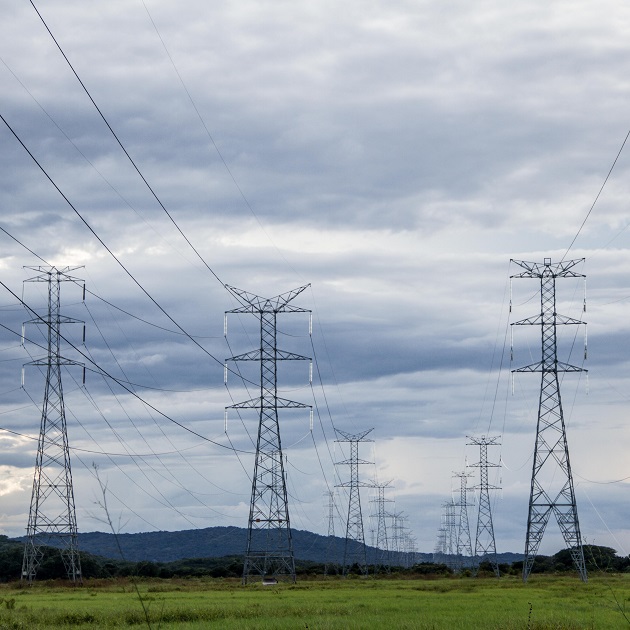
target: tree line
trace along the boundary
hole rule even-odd
[[[243,570],[243,556],[230,556],[183,559],[169,562],[135,561],[106,558],[80,551],[82,575],[84,579],[96,578],[135,577],[157,578],[190,577],[241,578]],[[368,574],[395,577],[472,575],[470,568],[459,572],[443,563],[421,562],[405,568],[380,565],[368,566]],[[586,544],[583,548],[588,572],[630,572],[630,557],[617,555],[613,548]],[[19,580],[21,575],[24,545],[0,535],[0,581],[6,582]],[[537,556],[531,573],[568,573],[574,570],[570,549],[564,549],[551,556]],[[64,579],[67,574],[58,548],[43,547],[44,554],[37,573],[37,580]],[[342,575],[342,565],[296,560],[296,573],[301,577],[313,577],[325,575]],[[518,561],[510,564],[498,564],[502,575],[521,575],[523,562]],[[479,565],[478,575],[494,575],[493,566],[486,560]],[[354,566],[345,572],[351,576],[360,576],[364,567]]]

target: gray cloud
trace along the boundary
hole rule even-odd
[[[518,374],[512,398],[508,370],[536,359],[537,331],[515,330],[515,360],[503,353],[508,316],[510,259],[561,259],[590,207],[627,131],[627,6],[612,0],[601,6],[536,3],[516,8],[487,0],[475,5],[398,2],[260,6],[154,3],[149,9],[221,156],[204,130],[143,9],[115,1],[95,6],[59,0],[41,10],[104,113],[181,228],[223,281],[267,297],[312,282],[296,303],[314,311],[313,343],[325,389],[307,386],[308,366],[281,366],[281,386],[288,396],[318,406],[311,440],[307,413],[282,417],[296,526],[326,532],[321,496],[343,456],[330,424],[355,432],[373,426],[375,466],[364,474],[396,479],[396,505],[407,513],[421,550],[432,550],[443,499],[450,494],[452,471],[477,457],[465,444],[466,434],[503,432],[504,496],[496,511],[499,550],[521,550],[524,531],[540,377]],[[230,414],[225,436],[222,408],[249,395],[232,374],[225,390],[222,366],[183,336],[147,325],[89,295],[86,310],[76,293],[63,287],[64,312],[88,322],[87,348],[99,364],[118,377],[169,391],[139,390],[144,398],[176,420],[223,445],[244,449],[241,459],[183,431],[122,391],[89,373],[85,392],[65,373],[72,446],[119,455],[73,452],[80,528],[98,529],[92,460],[99,464],[127,530],[246,524],[256,416]],[[236,305],[186,244],[137,177],[67,68],[34,12],[27,5],[10,7],[0,29],[1,112],[80,212],[150,294],[218,361],[257,345],[256,321],[229,319],[229,346],[223,338],[223,313]],[[569,257],[587,257],[589,338],[589,395],[584,380],[570,376],[562,383],[574,469],[592,480],[625,478],[623,442],[630,257],[625,181],[629,166],[625,151]],[[89,289],[122,309],[171,331],[176,328],[134,284],[83,225],[6,129],[0,129],[0,225],[53,265],[81,265]],[[0,426],[35,436],[38,430],[43,378],[27,369],[26,390],[19,389],[21,365],[31,357],[15,343],[27,314],[6,291],[0,302],[0,349]],[[0,234],[0,280],[21,296],[25,265],[41,264],[9,238]],[[623,545],[630,542],[616,506],[624,485],[587,486],[591,503]],[[22,534],[31,490],[27,482],[8,493],[0,526],[6,533]],[[306,317],[289,315],[280,322],[283,347],[311,356]],[[36,446],[29,441],[12,441],[0,463],[28,479]],[[515,281],[512,320],[534,314],[538,307],[535,282]],[[580,499],[585,537],[617,548],[592,510]],[[561,284],[560,311],[579,317],[582,285]],[[42,286],[25,285],[24,298],[41,313],[46,304]],[[7,65],[101,174],[92,168],[20,85]],[[560,349],[568,355],[573,340],[567,336]],[[67,329],[69,338],[80,341],[80,331]],[[124,448],[148,457],[130,458]]]

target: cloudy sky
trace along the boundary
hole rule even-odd
[[[127,159],[30,4],[4,2],[0,34],[0,113],[11,128],[0,123],[0,262],[1,298],[0,426],[23,435],[0,433],[0,532],[19,536],[26,528],[36,447],[44,380],[36,367],[27,367],[21,388],[22,364],[42,356],[41,331],[27,325],[25,348],[19,342],[22,321],[32,318],[11,291],[39,313],[46,308],[45,284],[23,282],[35,275],[25,265],[83,266],[72,274],[86,281],[87,297],[71,282],[62,286],[63,313],[87,323],[86,353],[108,373],[131,383],[150,407],[90,369],[83,388],[80,368],[67,368],[63,378],[80,531],[105,530],[94,463],[108,488],[108,504],[121,531],[173,530],[218,525],[246,526],[257,417],[231,412],[224,426],[224,408],[251,395],[234,374],[223,384],[223,359],[256,346],[256,320],[232,314],[224,340],[224,312],[237,306],[222,282],[268,297],[311,283],[293,304],[313,311],[313,339],[306,314],[279,317],[280,347],[316,358],[311,389],[307,363],[280,366],[280,395],[315,406],[312,434],[307,410],[285,411],[281,417],[293,527],[327,533],[324,492],[347,479],[346,451],[334,441],[334,427],[353,433],[374,428],[360,455],[375,464],[360,467],[364,480],[391,481],[395,510],[404,511],[420,551],[433,551],[443,505],[458,484],[451,475],[478,461],[479,450],[466,444],[470,435],[501,435],[501,445],[488,453],[498,464],[494,510],[498,551],[523,551],[540,376],[517,374],[512,395],[510,369],[538,360],[538,330],[516,329],[511,364],[509,323],[535,314],[539,307],[535,280],[514,280],[511,314],[509,276],[520,271],[509,260],[586,258],[577,269],[587,276],[588,376],[566,375],[562,388],[582,532],[586,541],[629,553],[627,427],[630,327],[629,151],[623,150],[591,214],[591,208],[630,128],[630,8],[624,2],[532,2],[516,6],[493,0],[474,2],[212,2],[52,0],[37,7],[85,86],[181,232],[177,229]],[[569,279],[558,282],[559,311],[580,318],[583,282]],[[583,330],[561,331],[561,359],[582,365]],[[551,554],[564,546],[552,521],[540,551]],[[373,524],[369,490],[363,493],[366,539]],[[63,334],[80,346],[82,327],[67,325]],[[69,202],[70,206],[16,139],[17,135]],[[69,358],[84,360],[68,345]]]

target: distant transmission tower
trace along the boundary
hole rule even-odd
[[[37,571],[43,557],[43,547],[49,544],[58,547],[69,579],[74,582],[82,582],[80,559],[77,541],[77,526],[61,373],[61,367],[81,364],[63,357],[60,352],[61,324],[84,323],[60,314],[60,287],[62,282],[83,283],[68,274],[81,267],[26,267],[39,274],[25,282],[43,282],[48,284],[48,311],[46,317],[37,317],[24,323],[44,326],[47,339],[47,357],[25,364],[46,367],[46,380],[31,500],[24,553],[21,580],[31,582],[35,579]]]
[[[438,563],[444,563],[444,556],[446,555],[447,543],[447,533],[446,528],[444,524],[444,514],[442,514],[440,528],[439,526],[438,531],[435,548],[434,546],[433,562]]]
[[[445,512],[446,542],[446,559],[445,564],[450,567],[455,568],[457,563],[455,555],[457,546],[457,529],[456,506],[455,502],[452,499],[443,505]]]
[[[492,516],[489,490],[494,490],[500,488],[489,484],[488,468],[500,466],[488,462],[487,452],[488,446],[500,445],[498,436],[490,438],[483,436],[479,438],[469,437],[468,445],[478,445],[480,449],[480,462],[470,467],[478,467],[480,474],[480,484],[474,487],[479,490],[479,506],[474,554],[475,562],[477,567],[483,557],[490,562],[497,577],[500,577],[496,553],[496,547]]]
[[[330,565],[338,566],[338,559],[335,532],[335,508],[334,491],[330,490],[325,493],[327,499],[328,521],[328,531],[326,547],[326,560],[324,568],[324,576],[328,575]]]
[[[390,482],[383,484],[374,483],[373,487],[377,489],[377,498],[372,500],[377,506],[377,527],[376,544],[375,573],[379,565],[387,567],[388,570],[391,565],[386,522],[388,514],[385,508],[386,503],[392,503],[393,500],[385,498],[385,490],[389,487]]]
[[[343,564],[343,571],[346,576],[350,567],[357,564],[361,573],[367,576],[367,555],[365,543],[364,530],[360,496],[360,487],[371,487],[372,484],[359,482],[359,465],[372,463],[358,458],[359,442],[373,442],[364,438],[374,429],[367,430],[359,434],[351,435],[338,429],[334,429],[339,436],[336,442],[346,442],[350,444],[350,458],[336,464],[350,466],[350,482],[339,483],[337,487],[349,487],[349,501]]]
[[[272,298],[265,298],[225,285],[242,305],[225,313],[251,313],[260,320],[260,348],[231,358],[227,361],[255,361],[260,363],[260,396],[228,407],[234,409],[259,409],[259,422],[248,525],[247,544],[242,581],[245,585],[254,577],[262,579],[267,575],[288,578],[294,582],[296,578],[294,554],[290,524],[285,475],[278,416],[278,408],[308,408],[308,405],[277,397],[277,362],[281,360],[310,360],[304,356],[278,349],[277,344],[277,315],[281,313],[306,313],[310,311],[288,304],[310,285],[303,286]]]
[[[559,362],[557,356],[557,325],[581,325],[583,321],[558,314],[556,310],[556,278],[577,278],[585,276],[572,270],[576,265],[582,263],[584,259],[565,261],[553,264],[550,258],[545,258],[543,264],[516,260],[511,261],[525,270],[511,278],[534,278],[540,280],[540,314],[514,323],[514,325],[535,325],[541,327],[542,351],[541,361],[515,370],[513,372],[542,372],[537,428],[532,475],[523,574],[523,581],[527,580],[530,573],[549,518],[553,512],[581,579],[587,582],[587,574],[584,557],[562,407],[558,372],[583,372],[583,368]],[[586,347],[583,355],[586,359]]]
[[[454,477],[460,478],[460,487],[459,500],[456,504],[459,509],[459,519],[457,527],[457,535],[456,552],[458,559],[458,563],[460,567],[464,566],[466,556],[473,562],[473,556],[470,531],[468,515],[468,506],[471,505],[467,500],[467,496],[471,489],[467,487],[467,482],[473,473],[460,472],[462,473],[454,473]]]

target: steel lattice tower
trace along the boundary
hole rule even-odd
[[[500,577],[496,554],[496,545],[493,524],[489,491],[499,489],[498,487],[489,484],[488,468],[497,468],[499,465],[488,462],[487,452],[488,446],[500,445],[498,436],[490,438],[483,436],[479,438],[469,437],[468,445],[478,445],[480,449],[480,462],[470,467],[478,467],[480,474],[480,484],[473,487],[479,490],[479,506],[474,554],[475,562],[477,568],[481,558],[486,557],[491,564],[497,577]]]
[[[468,506],[470,505],[467,500],[468,492],[473,489],[467,487],[467,481],[472,475],[472,473],[460,472],[462,473],[454,473],[454,477],[460,478],[460,485],[459,502],[455,504],[460,508],[459,513],[459,519],[457,529],[457,534],[456,553],[458,557],[458,562],[460,567],[465,565],[464,558],[469,557],[472,562],[473,556],[468,514]]]
[[[558,372],[581,372],[586,370],[557,360],[557,325],[581,325],[583,321],[558,314],[556,310],[556,279],[586,277],[572,270],[585,259],[562,261],[553,265],[550,258],[545,258],[543,264],[524,261],[511,261],[525,270],[511,278],[534,278],[540,280],[540,314],[514,323],[513,325],[540,325],[542,357],[539,362],[513,370],[513,372],[541,372],[542,376],[528,516],[523,580],[527,582],[551,512],[555,515],[557,522],[581,579],[587,582],[587,574],[584,557],[568,449],[558,376]]]
[[[355,435],[351,435],[338,429],[334,429],[339,436],[336,442],[346,442],[350,444],[350,458],[336,464],[350,466],[350,482],[339,483],[337,487],[349,487],[349,501],[345,543],[344,549],[343,571],[346,576],[349,568],[357,564],[362,574],[367,575],[367,554],[364,535],[364,529],[360,496],[360,487],[371,487],[372,484],[359,482],[359,465],[372,463],[358,458],[359,442],[372,442],[364,438],[374,429],[370,429]]]
[[[456,506],[455,502],[452,499],[443,505],[445,512],[446,542],[446,548],[445,552],[447,556],[445,563],[447,566],[454,567],[456,563],[455,556],[457,541],[457,529]]]
[[[328,575],[328,568],[331,563],[337,566],[337,561],[335,529],[335,512],[334,491],[330,490],[325,493],[325,495],[328,501],[326,506],[328,510],[328,531],[326,549],[326,562],[324,568],[324,575]]]
[[[68,578],[75,583],[82,581],[80,559],[77,541],[77,526],[61,373],[61,366],[83,365],[63,357],[60,352],[61,324],[84,323],[60,314],[60,288],[62,282],[83,283],[68,274],[81,267],[67,267],[60,269],[53,267],[26,267],[39,274],[25,282],[45,282],[48,286],[48,306],[47,315],[29,320],[24,324],[37,324],[46,328],[47,342],[47,357],[25,364],[46,368],[46,379],[34,476],[22,568],[21,579],[30,583],[34,580],[43,556],[43,547],[48,544],[59,547]]]
[[[277,362],[283,360],[310,360],[310,358],[277,348],[277,316],[281,313],[310,313],[305,309],[288,304],[310,285],[306,285],[272,298],[266,298],[226,285],[228,289],[242,305],[225,313],[248,313],[256,316],[260,323],[260,348],[232,357],[226,361],[255,361],[260,363],[260,396],[228,407],[234,409],[259,409],[259,422],[248,525],[247,545],[244,563],[243,580],[244,585],[254,576],[262,579],[268,575],[288,578],[295,582],[295,564],[289,514],[285,473],[280,434],[278,410],[286,408],[309,408],[308,405],[278,397],[277,388]]]
[[[385,503],[390,503],[394,501],[385,498],[385,490],[389,487],[390,482],[383,484],[374,483],[373,486],[377,491],[377,497],[371,501],[377,504],[377,512],[376,516],[377,520],[375,571],[376,573],[378,565],[385,566],[389,569],[391,565],[390,554],[387,532],[386,519],[388,513],[385,509]]]
[[[443,523],[444,519],[444,515],[442,515],[440,527],[438,529],[438,533],[434,550],[434,554],[433,562],[440,562],[443,558],[446,553],[446,549],[447,541],[446,543],[447,534],[446,529]]]

